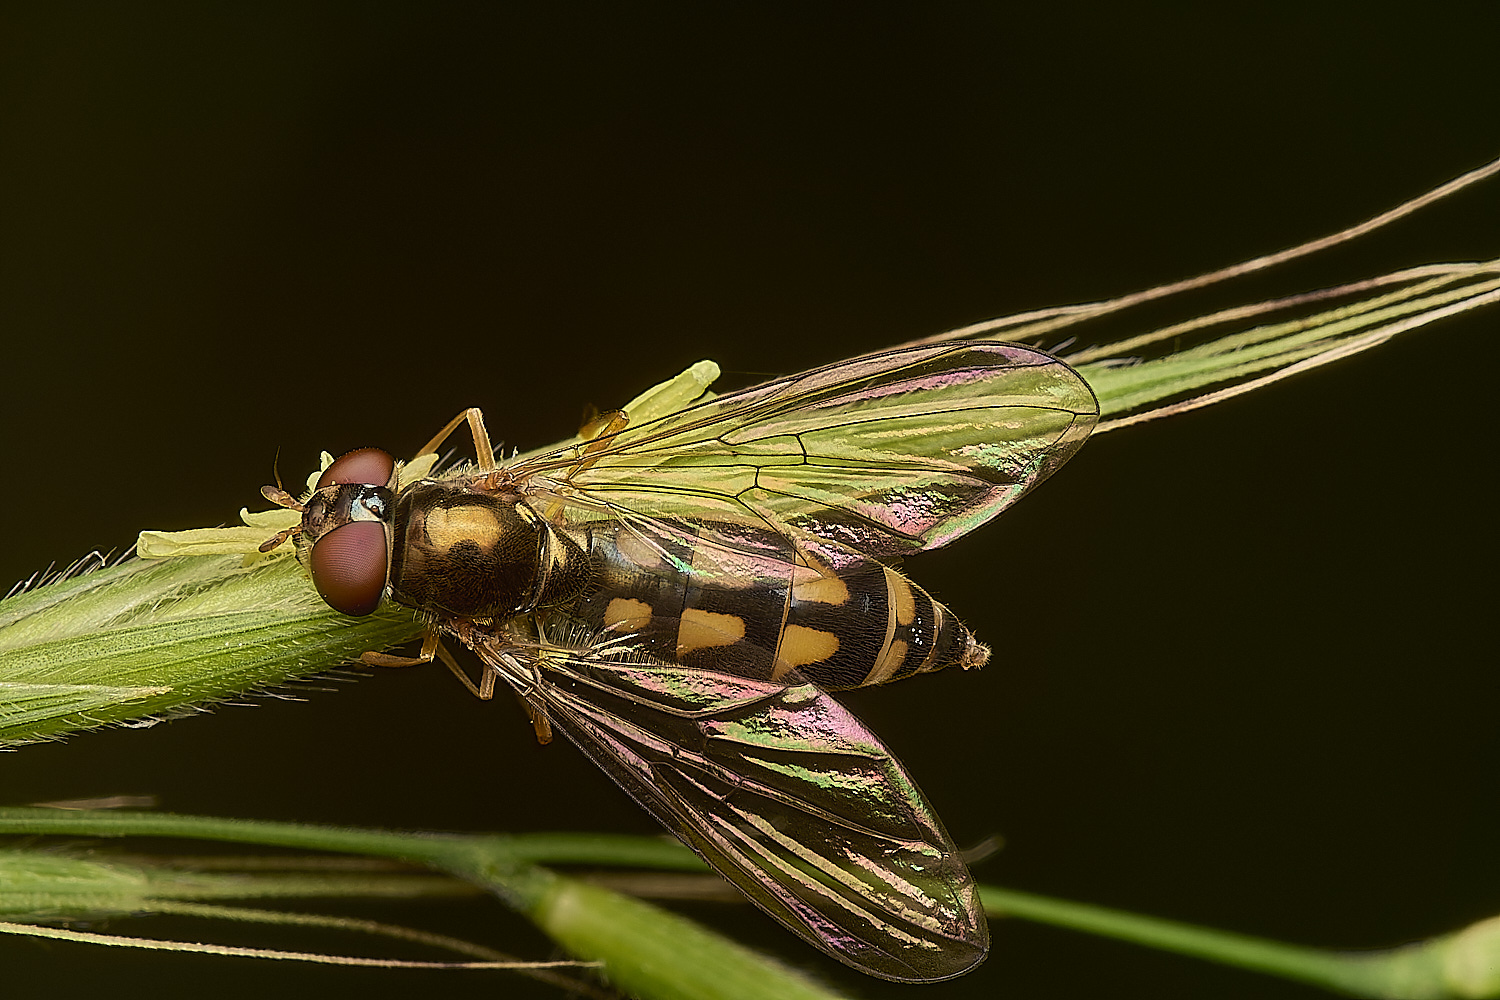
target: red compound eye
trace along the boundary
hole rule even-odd
[[[310,569],[314,585],[327,604],[339,612],[353,617],[371,614],[379,604],[386,583],[387,567],[386,528],[382,523],[374,521],[355,521],[340,526],[317,540],[311,552]]]
[[[370,447],[349,452],[335,460],[322,474],[317,483],[318,489],[337,484],[361,484],[379,486],[387,486],[394,467],[394,458],[381,449]]]

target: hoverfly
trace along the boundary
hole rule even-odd
[[[1098,419],[1098,402],[1079,374],[1046,353],[1008,343],[970,342],[895,349],[782,378],[634,424],[620,411],[592,423],[574,444],[507,463],[496,462],[478,409],[457,416],[419,454],[432,453],[466,420],[475,443],[476,464],[400,484],[400,464],[377,448],[353,451],[330,464],[304,504],[274,486],[262,490],[273,501],[302,512],[301,522],[261,546],[268,550],[291,536],[322,598],[342,613],[364,616],[386,598],[416,610],[429,624],[419,657],[366,653],[368,664],[398,666],[440,659],[481,699],[503,681],[517,693],[543,743],[558,727],[639,803],[765,911],[821,950],[866,973],[897,981],[935,981],[962,974],[984,959],[989,935],[970,873],[937,816],[895,757],[826,691],[882,683],[951,666],[978,668],[990,654],[952,614],[894,568],[901,557],[946,544],[988,520],[1061,466],[1082,445]],[[449,635],[477,654],[483,671],[475,682],[441,643]]]

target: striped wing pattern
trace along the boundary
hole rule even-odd
[[[1098,420],[1098,402],[1081,376],[1044,352],[1011,344],[970,342],[912,347],[866,356],[713,398],[598,439],[518,460],[503,470],[542,516],[560,525],[618,524],[616,547],[638,545],[643,565],[658,557],[689,579],[749,587],[818,587],[821,575],[942,546],[990,519],[1062,465],[1082,445]],[[771,679],[689,666],[633,649],[631,636],[604,632],[531,646],[503,634],[469,638],[476,652],[650,812],[763,909],[812,944],[864,972],[896,981],[933,981],[959,975],[982,961],[990,940],[971,876],[939,820],[899,761],[851,713],[795,671]],[[764,544],[768,531],[792,541],[782,549]]]
[[[1098,404],[1087,384],[1072,369],[1043,352],[1010,344],[975,342],[903,349],[859,358],[715,398],[593,443],[581,467],[577,446],[527,460],[513,470],[543,490],[559,489],[574,499],[575,511],[591,503],[601,513],[730,521],[753,519],[779,530],[822,538],[873,559],[888,560],[946,544],[995,516],[1064,463],[1082,444],[1098,420]]]
[[[830,955],[876,976],[899,981],[932,981],[960,975],[984,959],[989,937],[970,875],[938,818],[900,764],[869,730],[827,694],[810,683],[758,681],[636,657],[610,639],[590,650],[544,650],[529,665],[516,662],[514,650],[480,644],[475,652],[522,691],[536,666],[547,683],[531,686],[553,722],[635,799],[765,911]]]

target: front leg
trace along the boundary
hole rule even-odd
[[[442,643],[440,634],[436,628],[429,628],[425,634],[421,651],[417,657],[405,657],[370,651],[361,655],[360,661],[369,666],[395,668],[422,665],[438,659],[461,681],[469,692],[482,700],[492,700],[494,692],[496,675],[493,670],[485,669],[476,685]]]
[[[436,452],[438,448],[457,428],[462,422],[468,422],[475,449],[477,470],[482,474],[492,473],[498,469],[481,410],[477,408],[469,408],[457,415],[422,448],[417,452],[418,456]]]
[[[421,652],[415,657],[405,657],[370,651],[361,655],[360,661],[372,667],[408,667],[430,663],[435,659],[440,660],[471,694],[482,700],[492,700],[499,672],[495,667],[485,665],[477,683],[471,678],[441,641],[440,632],[435,628],[431,628],[425,633]],[[546,745],[552,740],[552,731],[544,703],[534,693],[534,687],[525,692],[516,689],[516,696],[527,714],[539,744]],[[457,636],[471,648],[477,634],[467,634],[461,629]]]

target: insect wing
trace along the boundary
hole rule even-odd
[[[752,519],[776,530],[824,538],[876,559],[894,558],[942,545],[987,521],[1061,466],[1081,446],[1098,420],[1098,403],[1086,382],[1067,365],[1042,352],[1012,344],[969,342],[908,348],[862,357],[708,400],[595,441],[522,460],[508,471],[537,490],[562,492],[603,510],[653,517],[692,515],[719,522]]]
[[[768,913],[819,948],[866,973],[897,981],[935,981],[959,975],[981,962],[988,948],[988,931],[971,876],[939,820],[903,767],[855,717],[814,685],[752,680],[609,651],[606,643],[585,652],[543,651],[535,658],[544,682],[531,689],[559,728],[644,807]],[[504,676],[530,687],[504,649],[479,644],[475,650]]]

